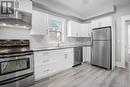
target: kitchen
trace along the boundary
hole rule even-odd
[[[128,0],[112,1],[102,0],[98,2],[95,0],[78,0],[76,1],[72,0],[68,1],[54,0],[0,0],[0,7],[1,11],[0,20],[0,79],[0,87],[29,87],[31,84],[31,87],[129,87],[129,66],[126,66],[125,63],[130,61],[127,61],[127,56],[128,54],[126,48],[127,41],[124,39],[129,38],[126,36],[127,32],[125,30],[130,23],[125,23],[130,20],[130,16],[129,7],[130,1]],[[102,44],[105,45],[103,48]],[[100,32],[104,32],[103,34]]]

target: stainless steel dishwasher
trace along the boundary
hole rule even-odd
[[[82,64],[83,58],[82,51],[82,47],[74,47],[74,63],[73,67],[78,65]]]

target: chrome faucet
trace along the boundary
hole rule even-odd
[[[59,33],[59,36],[57,36],[58,42],[57,40],[57,45],[59,48],[61,41],[61,32],[57,32]]]

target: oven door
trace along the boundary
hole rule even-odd
[[[0,81],[2,81],[8,79],[9,79],[23,75],[33,72],[34,71],[33,67],[34,69],[33,64],[33,55],[31,54],[23,54],[25,53],[18,55],[11,55],[11,53],[8,57],[0,58]]]

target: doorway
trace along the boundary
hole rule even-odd
[[[128,38],[127,40],[128,36],[128,35],[127,31],[128,33],[127,29],[128,30],[127,26],[127,22],[130,21],[130,15],[126,15],[128,16],[122,16],[121,19],[121,42],[120,40],[121,44],[121,60],[119,64],[118,65],[119,67],[126,68],[126,61],[128,61],[128,46],[127,48],[128,44],[127,46],[128,42],[127,44]],[[129,23],[128,22],[128,24],[129,24]]]
[[[128,63],[129,62],[130,64],[130,21],[126,21],[126,32],[127,30],[126,37],[126,53],[127,51],[126,58],[126,63]]]

